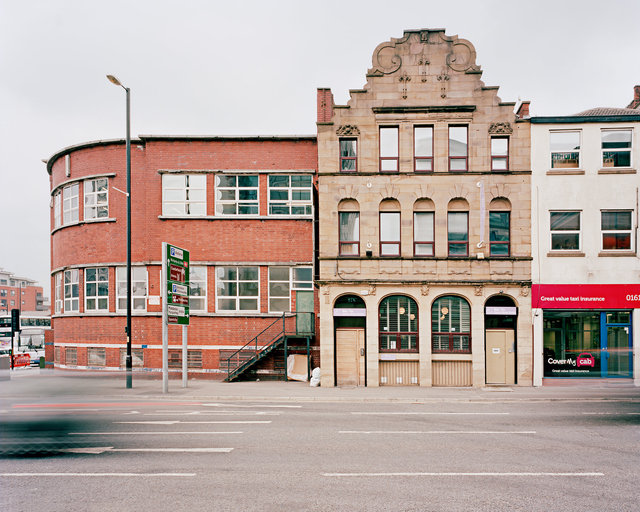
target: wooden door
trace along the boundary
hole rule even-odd
[[[492,329],[486,331],[486,384],[515,384],[515,352],[514,333],[513,329]]]
[[[338,386],[364,386],[365,364],[364,329],[358,328],[340,328],[336,330],[336,377]]]

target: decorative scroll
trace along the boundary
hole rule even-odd
[[[374,51],[372,61],[372,68],[368,70],[368,75],[373,75],[380,76],[393,73],[401,67],[402,63],[402,58],[396,51],[396,46],[405,43],[409,38],[411,34],[406,32],[404,37],[399,39],[392,39],[391,42],[386,42],[379,45]]]

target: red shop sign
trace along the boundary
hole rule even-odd
[[[601,309],[627,309],[640,308],[640,284],[542,284],[540,285],[532,285],[532,307],[545,309],[556,308]]]

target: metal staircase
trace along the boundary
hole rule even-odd
[[[288,340],[294,338],[298,339],[304,338],[306,342],[307,358],[308,362],[310,355],[310,342],[315,333],[315,316],[313,312],[307,313],[286,313],[272,323],[238,350],[226,358],[227,382],[231,382],[240,378],[277,349],[284,347],[285,374],[286,381],[286,363],[288,352]]]

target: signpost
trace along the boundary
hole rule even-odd
[[[182,357],[183,387],[187,387],[187,327],[189,323],[189,251],[176,247],[163,241],[162,247],[163,255],[162,271],[163,317],[162,329],[163,345],[162,350],[163,392],[168,393],[168,325],[182,325]]]

